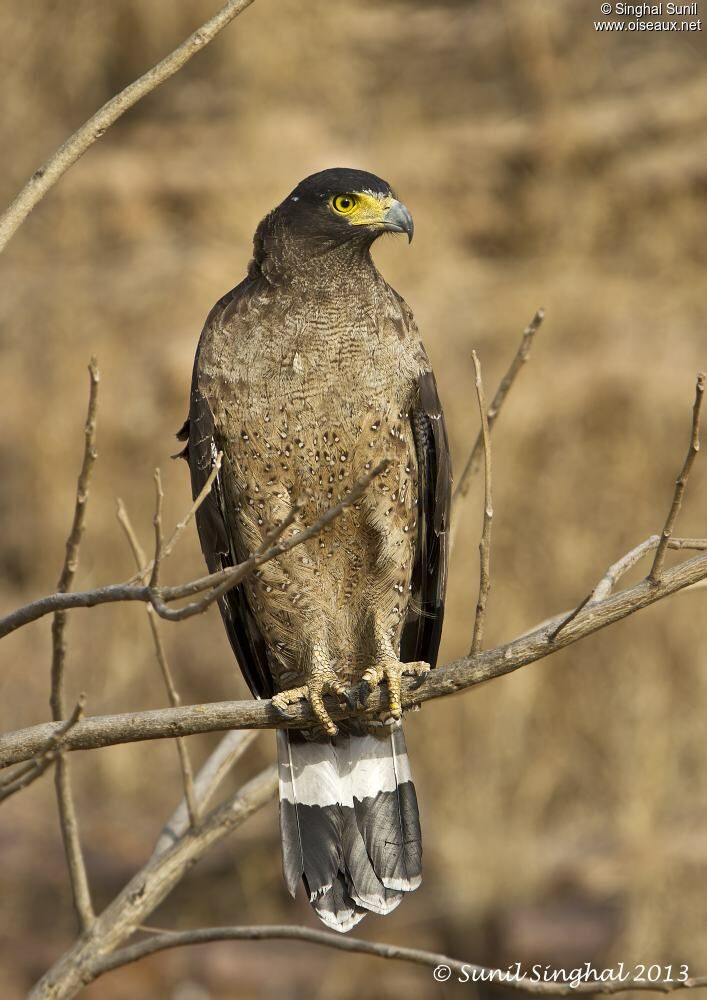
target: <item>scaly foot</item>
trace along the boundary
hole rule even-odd
[[[319,722],[330,737],[337,734],[337,728],[326,709],[323,699],[324,694],[334,694],[344,698],[348,701],[348,693],[346,687],[332,670],[313,673],[307,684],[280,692],[272,698],[272,704],[284,716],[288,715],[287,707],[300,700],[307,700]]]
[[[389,710],[393,719],[400,719],[402,714],[401,695],[401,683],[403,675],[412,675],[420,678],[415,686],[419,686],[423,681],[430,668],[429,664],[423,661],[404,663],[391,657],[383,660],[366,670],[362,677],[362,699],[365,705],[372,689],[380,685],[381,681],[386,680],[389,694]]]

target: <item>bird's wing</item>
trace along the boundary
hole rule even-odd
[[[445,423],[433,372],[429,368],[420,375],[416,398],[410,412],[417,457],[418,495],[418,529],[416,550],[411,581],[412,589],[401,636],[400,658],[404,662],[423,660],[435,666],[441,637],[447,576],[450,508],[451,504],[451,467]]]
[[[237,299],[246,292],[245,281],[221,299],[212,310],[207,319],[196,355],[192,379],[189,416],[177,437],[187,443],[180,455],[188,460],[194,499],[200,493],[213,468],[217,453],[214,437],[214,419],[208,401],[200,390],[198,377],[201,348],[205,333],[212,323],[218,322],[229,305],[236,305]],[[238,585],[226,593],[218,602],[230,642],[244,677],[252,693],[257,697],[270,698],[274,692],[265,641],[250,610],[244,588]],[[231,516],[224,501],[223,468],[216,477],[209,493],[195,514],[202,551],[211,573],[237,564],[236,553],[244,549],[239,543],[237,520]]]

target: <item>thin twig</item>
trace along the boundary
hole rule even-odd
[[[657,583],[662,571],[668,542],[678,515],[689,475],[696,456],[700,448],[700,415],[705,387],[706,373],[700,372],[697,377],[695,398],[693,409],[691,437],[689,449],[682,469],[676,481],[672,504],[666,520],[648,579],[653,583]]]
[[[490,590],[490,551],[492,520],[493,516],[491,451],[489,427],[480,363],[476,351],[471,351],[475,370],[475,384],[480,414],[484,455],[485,481],[483,527],[479,546],[480,562],[480,574],[478,598],[472,640],[469,655],[474,656],[481,648],[488,595]]]
[[[155,513],[153,518],[153,522],[155,535],[155,548],[152,567],[149,584],[150,589],[154,590],[159,585],[159,575],[163,549],[162,526],[162,514],[164,494],[162,486],[160,470],[157,468],[154,473],[155,491],[156,496],[155,505]]]
[[[179,620],[204,611],[217,599],[240,582],[259,565],[288,551],[317,534],[348,507],[358,500],[372,480],[387,467],[388,460],[384,460],[355,485],[342,501],[327,511],[311,525],[298,533],[294,533],[282,543],[272,544],[291,524],[299,510],[296,504],[281,525],[274,527],[265,537],[260,550],[244,562],[177,586],[159,587],[153,592],[149,586],[130,583],[112,584],[89,591],[65,594],[57,593],[45,596],[0,618],[0,638],[51,613],[81,607],[93,607],[107,603],[136,601],[154,603],[158,614],[167,620]],[[203,603],[189,605],[177,612],[171,612],[165,605],[207,591],[212,591]]]
[[[86,700],[86,696],[82,692],[71,715],[49,739],[44,747],[33,758],[4,779],[0,779],[0,801],[8,798],[26,788],[40,778],[57,758],[65,736],[80,720],[83,716]]]
[[[178,539],[190,522],[210,492],[214,482],[220,471],[223,458],[223,452],[219,451],[216,455],[212,468],[201,490],[193,502],[189,510],[183,518],[177,524],[168,542],[165,544],[163,552],[163,559],[170,555]]]
[[[198,809],[203,811],[223,780],[259,734],[255,732],[234,730],[226,733],[200,769],[194,781],[194,791]],[[153,857],[167,851],[189,827],[188,802],[183,799],[165,825],[159,836],[153,852]]]
[[[86,931],[95,919],[86,869],[81,846],[68,761],[60,748],[56,762],[55,781],[60,822],[75,907],[81,930]],[[78,567],[79,551],[84,528],[91,473],[96,459],[96,431],[99,381],[100,376],[96,360],[92,358],[89,365],[90,386],[88,407],[84,433],[84,448],[82,464],[78,479],[73,521],[66,545],[65,557],[57,589],[60,594],[70,590]],[[52,625],[51,706],[53,720],[61,720],[65,714],[64,691],[64,677],[66,654],[66,611],[60,610],[55,613]]]
[[[567,611],[506,644],[453,662],[429,672],[423,686],[415,688],[413,679],[403,682],[402,703],[405,708],[454,693],[509,673],[548,656],[707,577],[707,551],[666,570],[656,586],[645,579],[587,608],[566,625],[553,641],[548,638],[567,617]],[[66,747],[71,750],[88,749],[128,742],[232,729],[307,728],[317,721],[305,702],[290,706],[288,719],[284,720],[267,699],[234,702],[224,702],[89,718],[79,723],[66,737]],[[0,767],[18,763],[33,756],[56,729],[57,723],[47,723],[0,736]],[[354,711],[333,700],[328,701],[327,709],[334,720],[379,713],[387,708],[386,693],[377,689],[371,693],[365,710]]]
[[[707,976],[665,979],[653,982],[637,977],[616,978],[602,982],[585,967],[562,980],[544,982],[536,970],[540,967],[493,969],[424,950],[354,938],[322,930],[290,925],[263,925],[246,927],[215,927],[180,931],[162,930],[147,939],[134,943],[98,960],[91,968],[95,978],[160,951],[168,949],[227,940],[291,940],[313,944],[351,953],[365,954],[385,959],[407,962],[436,970],[435,979],[440,982],[450,981],[453,973],[459,983],[492,983],[538,996],[565,996],[579,994],[616,994],[630,990],[670,992],[707,986]]]
[[[219,11],[155,66],[112,98],[62,144],[58,150],[34,173],[0,219],[0,251],[4,248],[32,210],[69,168],[131,107],[180,70],[183,65],[210,42],[225,27],[251,4],[254,0],[229,0]]]
[[[488,427],[489,433],[494,425],[506,398],[520,370],[529,358],[533,339],[544,319],[544,311],[541,307],[536,313],[524,331],[519,347],[506,373],[500,382],[487,413],[488,419]],[[481,460],[483,448],[483,435],[480,431],[470,452],[461,475],[453,493],[453,503],[459,501],[468,494],[471,481],[479,466]]]
[[[174,707],[181,705],[181,699],[172,676],[154,610],[151,605],[147,603],[146,611],[154,645],[156,657],[163,679],[170,703]],[[190,826],[195,827],[200,816],[194,789],[193,771],[186,741],[182,736],[175,739],[179,757],[186,804]],[[125,533],[138,567],[145,566],[145,557],[123,502],[118,498],[117,505],[117,517]],[[159,532],[156,526],[157,543],[156,554],[161,548]],[[161,499],[158,494],[158,508],[161,517]],[[152,566],[158,566],[157,557]],[[159,489],[161,493],[161,483]]]
[[[171,536],[162,549],[162,562],[170,556],[178,540],[209,494],[212,486],[219,473],[223,457],[223,452],[219,451],[215,457],[213,466],[207,479],[185,516],[177,523]],[[129,582],[147,577],[152,572],[154,561],[152,560],[147,564],[143,558],[141,571],[134,576]]]

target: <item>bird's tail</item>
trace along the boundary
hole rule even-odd
[[[322,740],[307,740],[300,733],[278,730],[280,814],[284,878],[293,897],[301,877],[315,912],[326,925],[344,933],[361,920],[367,911],[386,914],[396,907],[405,893],[415,890],[421,882],[421,835],[416,795],[411,776],[402,727],[381,734],[340,735]]]

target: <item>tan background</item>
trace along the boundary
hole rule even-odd
[[[151,537],[152,468],[162,466],[169,524],[188,504],[187,468],[168,459],[186,411],[191,362],[201,324],[213,301],[243,276],[256,222],[306,174],[334,164],[367,168],[389,179],[415,216],[416,241],[382,240],[375,258],[416,314],[438,376],[457,472],[477,427],[470,351],[479,349],[489,391],[495,386],[536,306],[545,305],[548,319],[494,434],[496,516],[487,642],[497,644],[581,599],[615,558],[661,526],[687,442],[695,371],[707,365],[705,288],[707,169],[705,33],[608,35],[594,32],[598,2],[338,3],[259,0],[208,49],[112,129],[38,207],[1,259],[0,602],[7,609],[53,589],[59,571],[79,461],[89,355],[98,354],[102,372],[99,450],[79,579],[82,588],[126,578],[133,566],[114,515],[114,498],[123,496],[146,545]],[[362,935],[439,950],[481,963],[689,963],[692,973],[707,973],[707,678],[704,591],[678,596],[549,660],[465,695],[426,706],[406,726],[422,806],[426,868],[424,886],[389,918],[367,918]],[[168,51],[215,9],[207,0],[62,4],[5,0],[0,17],[3,113],[0,119],[3,204],[66,135],[116,91]],[[217,945],[159,956],[104,979],[84,994],[91,998],[383,997],[469,996],[469,986],[436,986],[424,970],[309,948],[267,943]],[[0,995],[20,995],[69,941],[74,931],[50,779],[3,806],[0,828]],[[166,742],[74,756],[79,813],[97,904],[103,906],[143,860],[180,790],[175,748]],[[151,921],[160,926],[314,920],[303,898],[291,902],[281,881],[275,804],[200,864]],[[85,689],[91,714],[165,705],[143,610],[133,605],[77,612],[70,621],[69,695]],[[246,696],[216,613],[163,631],[185,702]],[[6,639],[0,676],[0,727],[15,728],[47,719],[49,621]],[[465,652],[476,593],[480,480],[465,510],[451,578],[443,660]],[[678,529],[703,535],[707,471],[699,462]],[[203,563],[192,531],[167,568],[173,583],[200,574]],[[268,733],[238,770],[241,779],[274,754]],[[191,741],[199,760],[215,740]]]

